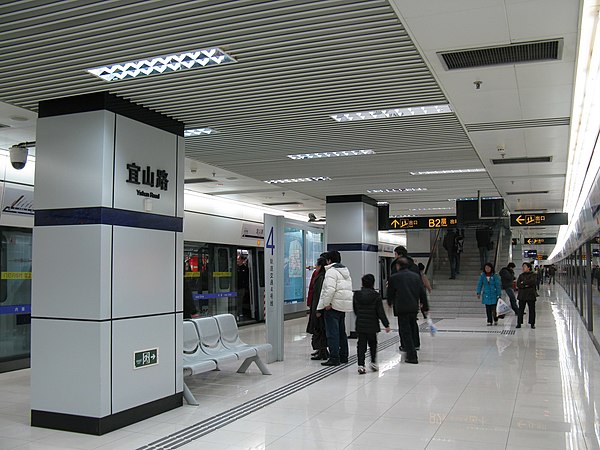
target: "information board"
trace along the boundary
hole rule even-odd
[[[536,213],[524,213],[522,214],[510,214],[510,220],[511,226],[515,227],[522,226],[538,226],[561,225],[568,225],[568,215],[565,213],[548,213],[544,214]]]
[[[524,239],[524,244],[535,245],[547,245],[556,244],[557,242],[557,238],[553,237],[527,237],[525,238]]]
[[[389,225],[388,229],[393,230],[418,229],[432,229],[454,227],[458,225],[457,216],[436,216],[434,217],[415,217],[393,218],[389,218]]]

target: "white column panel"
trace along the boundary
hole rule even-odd
[[[112,377],[113,383],[112,392],[113,414],[140,405],[175,394],[176,380],[174,369],[176,365],[176,335],[175,314],[159,316],[117,320],[113,322],[112,369]],[[158,348],[158,364],[142,368],[134,369],[134,352]]]
[[[31,409],[36,410],[99,418],[104,417],[111,413],[110,383],[111,351],[111,322],[65,321],[33,318],[31,329]]]
[[[175,392],[183,392],[183,313],[175,314],[175,347],[174,351],[175,361],[175,370],[174,374],[175,378]]]
[[[91,319],[108,319],[111,314],[111,271],[112,227],[105,225],[81,225],[79,226],[57,226],[35,227],[33,233],[34,246],[33,247],[32,264],[33,268],[43,267],[43,270],[36,270],[32,280],[32,316],[45,317]]]
[[[36,158],[35,191],[34,205],[35,209],[46,209],[112,206],[112,191],[114,128],[115,114],[105,111],[90,112],[57,116],[38,119],[36,135],[37,137]]]
[[[176,256],[175,247],[175,233],[171,232],[114,226],[113,239],[113,318],[170,312],[174,312],[176,290],[175,285]]]

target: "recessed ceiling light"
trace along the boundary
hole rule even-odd
[[[419,187],[420,188],[396,188],[374,189],[369,189],[368,188],[367,193],[391,193],[410,192],[414,192],[427,191],[427,188],[423,188]]]
[[[19,122],[24,122],[29,121],[29,118],[21,116],[10,116],[9,118],[14,121]]]
[[[402,108],[397,108],[344,113],[331,115],[331,118],[338,122],[344,122],[362,120],[380,119],[396,117],[402,117],[420,115],[444,113],[448,113],[453,112],[449,104],[445,104],[441,105],[431,105]]]
[[[314,153],[298,154],[290,155],[286,155],[290,158],[296,160],[308,159],[321,158],[340,157],[351,156],[356,156],[371,155],[376,153],[372,150],[368,149],[366,150],[355,150],[337,151]]]
[[[382,206],[389,205],[389,202],[379,201],[377,203],[378,206]]]
[[[116,81],[143,76],[205,67],[227,63],[237,62],[236,60],[217,47],[207,49],[195,50],[172,55],[160,56],[135,61],[119,63],[108,66],[87,69],[88,72],[107,81]]]
[[[216,134],[219,132],[214,129],[207,127],[203,128],[198,128],[188,129],[184,130],[184,136],[187,137],[191,137]]]
[[[486,168],[475,168],[473,169],[456,169],[438,170],[424,171],[410,172],[411,175],[431,175],[450,174],[473,173],[486,172]]]
[[[329,177],[305,177],[303,178],[280,179],[274,180],[265,180],[266,183],[273,184],[298,183],[299,182],[311,182],[328,181],[332,179]]]

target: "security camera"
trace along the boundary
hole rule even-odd
[[[28,148],[25,146],[13,145],[15,146],[10,147],[9,151],[10,159],[12,165],[14,169],[20,170],[24,168],[26,164],[28,155]]]

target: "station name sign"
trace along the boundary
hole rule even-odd
[[[539,226],[562,225],[568,225],[568,217],[567,213],[548,213],[544,214],[534,213],[528,214],[524,213],[522,214],[510,214],[510,220],[511,226],[515,227],[522,226]]]
[[[456,216],[437,216],[433,217],[417,217],[395,218],[389,218],[388,229],[393,230],[418,229],[432,229],[453,227],[458,225],[458,221]]]
[[[524,238],[524,244],[535,245],[542,245],[547,244],[545,245],[556,244],[557,242],[557,238],[551,237],[528,237]]]

